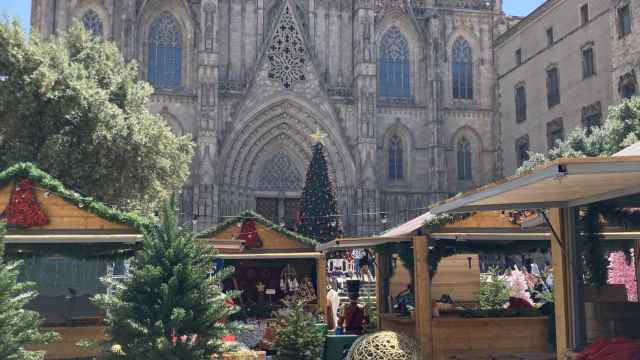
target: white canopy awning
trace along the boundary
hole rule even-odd
[[[450,212],[465,212],[489,210],[550,208],[563,208],[577,206],[634,194],[640,193],[640,155],[595,158],[561,159],[541,168],[502,181],[453,198],[437,205],[430,210],[433,215]]]
[[[373,236],[375,237],[355,238],[346,238],[333,240],[316,246],[316,251],[325,251],[337,249],[347,249],[368,248],[389,243],[408,242],[412,241],[412,236],[385,237],[381,236]]]
[[[433,220],[436,216],[429,212],[427,212],[415,218],[384,232],[380,237],[387,238],[391,238],[403,236],[413,233],[416,230],[420,228],[429,221]]]

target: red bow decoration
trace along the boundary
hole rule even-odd
[[[9,204],[0,215],[0,220],[4,220],[9,224],[24,228],[30,228],[36,226],[43,226],[48,224],[50,221],[36,200],[35,185],[31,180],[25,179],[20,182],[14,187]]]
[[[240,232],[238,238],[245,241],[245,248],[255,248],[262,247],[262,242],[258,234],[256,227],[256,223],[255,219],[245,219],[242,224]]]

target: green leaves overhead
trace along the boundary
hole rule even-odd
[[[193,155],[193,143],[188,136],[176,137],[161,117],[152,114],[146,109],[153,90],[149,84],[137,80],[138,71],[135,63],[126,63],[115,44],[92,38],[79,23],[74,24],[68,33],[44,40],[33,34],[27,43],[18,24],[0,23],[0,72],[5,78],[0,84],[0,143],[0,169],[21,162],[32,162],[76,191],[110,204],[148,209],[172,192],[181,188],[189,173],[189,164]]]

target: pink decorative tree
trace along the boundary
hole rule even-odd
[[[609,258],[610,264],[608,272],[608,283],[610,284],[625,285],[629,302],[630,301],[637,302],[638,298],[636,275],[634,262],[628,262],[624,253],[622,251],[611,253]]]

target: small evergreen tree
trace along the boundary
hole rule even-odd
[[[330,241],[336,238],[342,232],[337,210],[337,204],[334,185],[329,176],[328,167],[324,151],[324,147],[321,142],[317,142],[313,147],[313,155],[306,176],[306,180],[301,201],[301,209],[299,215],[297,227],[297,231],[301,234],[319,241],[324,242]]]
[[[194,233],[184,230],[178,226],[174,198],[163,206],[160,223],[145,232],[143,247],[132,261],[133,272],[130,278],[119,284],[106,279],[107,283],[114,289],[110,294],[100,294],[93,299],[96,304],[107,311],[106,324],[109,337],[112,345],[107,355],[117,359],[155,360],[159,359],[210,360],[212,355],[222,353],[224,349],[222,336],[235,331],[235,324],[224,321],[238,309],[228,303],[238,293],[224,293],[218,285],[233,272],[232,267],[210,274],[214,262],[214,250],[200,242]]]
[[[3,238],[4,234],[4,224],[0,221],[0,351],[0,359],[11,360],[35,360],[44,358],[44,352],[27,351],[24,347],[30,345],[45,344],[55,339],[56,334],[51,332],[43,333],[39,331],[42,320],[37,312],[25,310],[24,306],[36,297],[37,293],[32,289],[34,284],[25,282],[17,283],[20,262],[5,262]]]
[[[313,315],[305,311],[304,306],[304,301],[299,300],[292,302],[284,302],[289,311],[280,319],[282,328],[276,333],[276,340],[272,349],[276,352],[275,360],[317,360],[321,359],[321,351],[323,346],[325,334],[322,329],[316,325],[317,321]]]
[[[480,291],[478,296],[478,300],[481,310],[498,310],[503,309],[504,305],[509,302],[509,288],[505,279],[498,274],[498,268],[492,268],[481,278]]]

